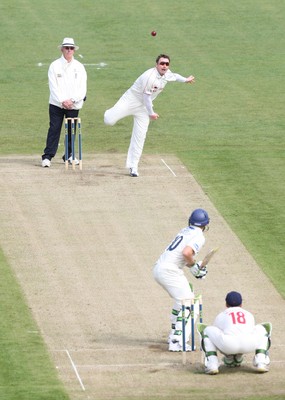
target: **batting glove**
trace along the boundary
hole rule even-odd
[[[207,273],[208,273],[207,268],[207,266],[205,266],[201,268],[200,266],[202,262],[200,261],[197,263],[193,265],[195,266],[190,267],[190,270],[193,275],[198,279],[203,279],[205,278]]]

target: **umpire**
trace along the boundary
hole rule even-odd
[[[57,151],[60,137],[61,129],[64,117],[70,118],[74,118],[78,117],[79,111],[83,106],[87,90],[87,76],[85,68],[80,62],[74,59],[74,52],[80,48],[74,42],[73,38],[64,38],[62,44],[58,46],[61,50],[62,54],[60,58],[52,62],[48,71],[48,77],[50,93],[49,102],[49,116],[50,122],[44,152],[42,156],[42,167],[51,167],[51,160],[55,155]],[[69,123],[68,136],[69,134],[69,147],[68,149],[69,161],[71,164],[71,127]],[[74,163],[79,164],[79,162],[76,158]],[[65,155],[63,159],[65,162]]]

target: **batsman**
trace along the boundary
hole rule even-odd
[[[183,350],[182,335],[182,300],[185,300],[186,311],[185,316],[186,325],[185,330],[186,351],[191,351],[191,347],[189,343],[191,332],[190,313],[191,301],[195,296],[183,271],[184,267],[189,268],[190,272],[198,279],[204,279],[207,273],[207,265],[202,264],[202,261],[197,262],[195,258],[205,243],[205,238],[204,234],[209,228],[209,218],[208,213],[204,209],[198,208],[193,211],[190,216],[188,222],[188,226],[181,230],[160,256],[153,269],[154,278],[168,293],[170,297],[174,299],[174,303],[171,315],[171,331],[168,338],[169,350],[177,352]],[[196,318],[200,310],[195,307],[194,312]]]

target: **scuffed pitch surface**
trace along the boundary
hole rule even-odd
[[[284,382],[285,354],[284,328],[285,324],[284,302],[219,214],[191,174],[174,156],[143,156],[139,178],[130,178],[124,167],[125,155],[110,154],[85,157],[83,171],[66,171],[59,158],[54,160],[50,169],[41,169],[39,157],[1,157],[1,220],[0,243],[23,289],[30,307],[60,375],[73,399],[205,399],[244,398],[250,396],[285,396]],[[169,314],[172,302],[166,293],[152,279],[152,266],[162,251],[180,229],[187,225],[188,214],[197,207],[208,209],[211,219],[211,226],[201,257],[212,247],[220,246],[220,250],[211,262],[207,279],[201,282],[196,280],[189,274],[189,279],[195,286],[196,293],[202,293],[204,302],[204,321],[210,324],[216,314],[223,309],[225,292],[232,290],[242,291],[244,298],[244,306],[255,314],[257,322],[269,321],[273,322],[273,344],[271,350],[272,367],[268,374],[256,375],[251,366],[252,355],[247,356],[245,365],[238,370],[221,368],[221,373],[215,377],[203,375],[200,351],[187,355],[187,364],[183,367],[181,353],[168,353],[166,341],[169,329]]]

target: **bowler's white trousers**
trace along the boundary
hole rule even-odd
[[[125,117],[129,116],[133,116],[134,121],[133,126],[132,134],[127,156],[126,167],[131,168],[137,169],[142,153],[147,132],[150,120],[146,107],[134,96],[130,92],[126,92],[118,101],[114,106],[106,111],[104,115],[104,121],[106,125],[110,125],[112,126],[116,124],[116,122]]]

